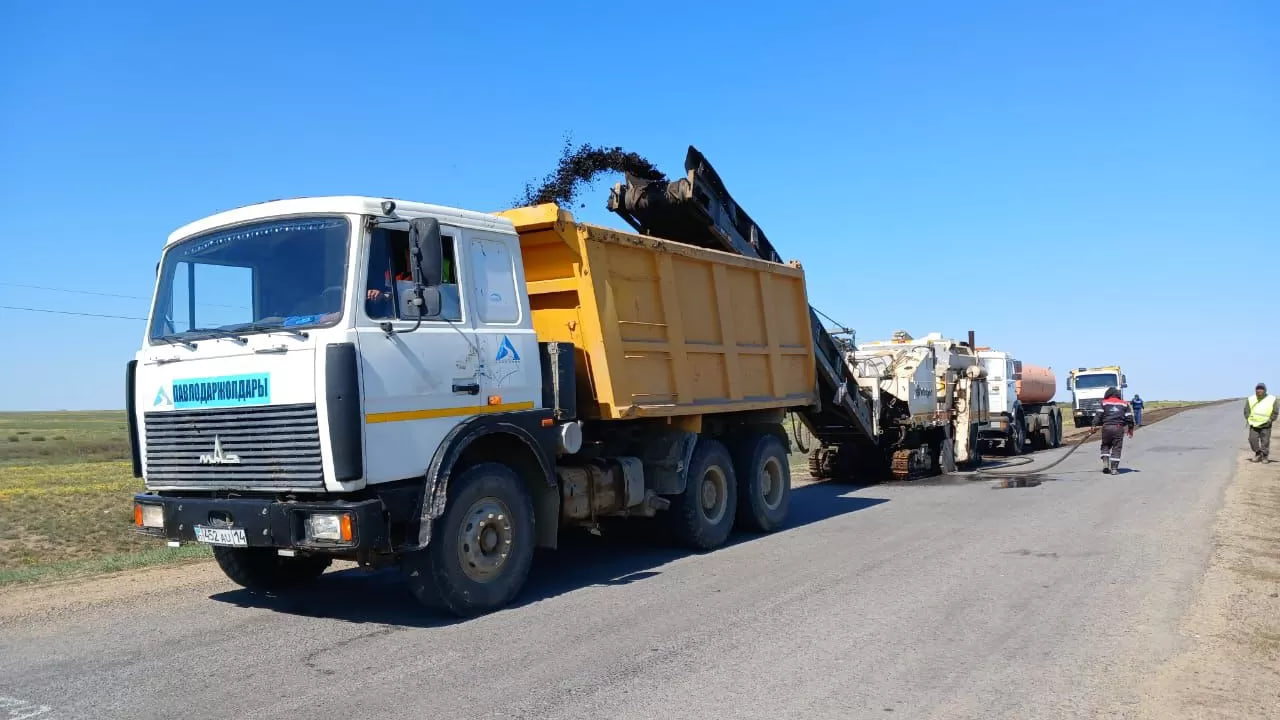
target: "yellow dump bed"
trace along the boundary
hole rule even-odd
[[[579,410],[584,417],[610,419],[677,416],[808,405],[815,400],[815,368],[804,275],[797,263],[785,265],[575,222],[571,214],[551,204],[499,212],[514,222],[519,235],[535,331],[541,341],[572,342],[578,352]]]

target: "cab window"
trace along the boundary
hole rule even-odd
[[[407,231],[377,228],[371,232],[368,271],[365,296],[367,316],[376,320],[417,320],[416,311],[409,305],[410,293],[413,287],[410,265],[410,252],[409,235]],[[460,322],[462,318],[457,277],[455,238],[450,235],[442,235],[442,252],[443,256],[440,315],[423,319]]]
[[[476,238],[471,240],[469,261],[476,295],[475,300],[478,322],[485,324],[514,324],[520,320],[520,303],[516,289],[514,260],[505,244],[497,240]]]

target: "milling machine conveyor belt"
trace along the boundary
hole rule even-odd
[[[615,186],[610,193],[607,207],[640,233],[780,263],[781,258],[764,233],[728,193],[719,177],[700,152],[690,145],[685,163],[686,177],[672,182],[643,180],[627,174],[626,182]],[[858,391],[856,381],[848,374],[839,346],[811,306],[810,316],[817,368],[818,406],[796,410],[810,431],[824,443],[856,440],[873,441],[872,409]]]

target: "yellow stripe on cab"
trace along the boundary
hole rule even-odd
[[[528,410],[534,409],[534,403],[530,401],[502,404],[469,406],[403,411],[397,411],[366,414],[366,423],[371,424],[475,415]]]

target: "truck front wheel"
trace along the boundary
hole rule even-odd
[[[789,461],[783,443],[772,433],[745,436],[736,445],[734,456],[738,488],[737,521],[745,527],[758,532],[773,532],[784,522],[788,511],[791,489]]]
[[[516,596],[526,580],[532,561],[535,540],[532,501],[520,478],[507,466],[496,463],[481,463],[467,469],[450,481],[445,512],[433,524],[430,543],[426,548],[406,556],[403,566],[412,592],[418,600],[431,609],[447,611],[460,617],[471,617],[503,608]]]
[[[331,564],[331,559],[323,556],[283,557],[273,548],[242,548],[213,546],[213,555],[220,568],[235,583],[252,590],[282,590],[303,585],[318,578]]]
[[[1022,414],[1018,413],[1013,418],[1013,424],[1009,431],[1007,449],[1007,454],[1013,456],[1021,455],[1025,452],[1026,434],[1026,427],[1025,420]]]
[[[685,491],[680,495],[673,497],[669,515],[673,532],[681,543],[696,550],[710,550],[723,544],[729,536],[736,515],[737,499],[737,482],[731,457],[723,444],[712,438],[704,436],[699,438],[691,460]]]

